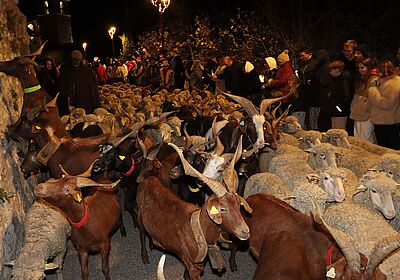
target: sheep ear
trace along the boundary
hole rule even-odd
[[[46,264],[45,265],[45,270],[53,270],[59,268],[59,266],[53,263],[48,263]]]
[[[15,261],[14,260],[3,264],[5,266],[13,267],[15,265]]]
[[[364,185],[360,184],[356,189],[354,193],[353,192],[353,196],[354,196],[359,193],[361,192],[365,192],[367,189],[368,188]]]

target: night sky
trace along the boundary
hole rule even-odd
[[[107,56],[111,54],[111,41],[107,31],[109,27],[113,25],[117,27],[116,36],[122,35],[123,31],[136,36],[146,30],[154,30],[159,28],[159,18],[156,7],[153,7],[150,0],[119,0],[107,1],[85,0],[71,0],[70,5],[70,10],[74,43],[75,47],[80,47],[85,40],[88,44],[87,51],[89,57],[98,56]],[[197,1],[189,0],[171,0],[171,4],[165,13],[165,17],[172,19],[179,17],[181,13],[187,13],[194,18],[194,14],[205,12],[214,12],[241,7],[249,7],[249,1],[231,0],[201,0]],[[35,15],[34,5],[32,0],[20,0],[19,6],[22,12],[28,17],[28,21],[34,19]],[[116,39],[116,47],[118,44],[118,39]]]

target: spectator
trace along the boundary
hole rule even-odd
[[[318,89],[317,96],[312,97],[311,106],[309,114],[310,129],[317,129],[320,131],[326,131],[331,128],[331,121],[330,116],[325,110],[321,110],[321,106],[327,102],[330,91],[332,80],[329,67],[330,63],[330,57],[329,52],[325,49],[320,49],[315,52],[315,57],[318,61],[316,74],[316,78],[318,85]],[[317,124],[313,123],[313,120],[317,120]],[[311,114],[315,114],[314,116]]]
[[[155,57],[150,57],[150,63],[145,74],[145,77],[150,86],[152,90],[155,90],[160,87],[160,71],[159,67],[156,62],[158,62],[157,61]]]
[[[199,60],[195,60],[192,65],[190,69],[190,72],[186,70],[185,72],[185,76],[188,81],[189,81],[191,88],[203,89],[202,75],[203,73],[202,66]]]
[[[162,67],[160,70],[161,82],[160,86],[162,87],[160,88],[167,89],[168,91],[172,91],[174,88],[175,84],[174,77],[174,73],[170,66],[168,61],[166,60],[165,59],[162,63]]]
[[[123,83],[126,82],[128,74],[128,70],[126,65],[125,64],[120,62],[117,60],[116,59],[115,65],[116,69],[115,71],[115,75],[114,82],[119,82]]]
[[[253,64],[248,61],[246,61],[244,70],[245,70],[241,80],[241,82],[239,86],[239,91],[240,95],[245,97],[250,100],[256,105],[260,104],[261,100],[261,82],[259,78],[259,70],[260,72],[259,64],[257,64],[257,69],[255,68]]]
[[[349,115],[350,104],[352,99],[350,83],[344,71],[344,63],[341,61],[334,61],[329,64],[330,73],[332,80],[331,86],[327,98],[326,102],[321,110],[323,110],[330,116],[331,124],[331,128],[346,129],[347,118]]]
[[[399,129],[400,123],[400,79],[397,74],[395,66],[389,59],[380,63],[377,68],[377,73],[379,77],[375,85],[368,89],[368,99],[371,104],[371,121],[374,125],[375,134],[378,144],[382,146],[394,149],[400,149],[400,143]]]
[[[374,85],[377,79],[377,76],[372,74],[372,70],[374,69],[372,59],[370,58],[365,58],[365,59],[357,63],[359,77],[356,82],[356,87],[355,94],[352,101],[350,109],[350,118],[354,120],[354,136],[370,141],[372,143],[376,143],[374,132],[374,127],[370,120],[371,112],[371,105],[368,99],[368,88],[373,85]]]
[[[59,78],[60,92],[59,111],[61,116],[69,113],[69,110],[73,108],[83,108],[87,114],[92,113],[94,109],[100,107],[100,99],[98,93],[97,81],[95,72],[89,67],[82,65],[82,53],[75,49],[71,54],[72,62],[64,65],[61,69]]]
[[[274,77],[268,80],[268,85],[272,88],[271,97],[278,97],[288,95],[291,89],[289,84],[289,80],[292,79],[295,74],[291,64],[290,59],[288,54],[289,52],[288,50],[284,50],[277,58],[278,65],[278,69]],[[289,104],[289,98],[285,98],[287,99],[282,100],[281,110],[285,111]]]
[[[315,101],[318,94],[318,84],[316,80],[317,60],[313,56],[311,51],[304,49],[299,52],[299,59],[300,59],[298,75],[299,79],[299,85],[297,89],[298,96],[294,98],[293,105],[292,109],[293,113],[298,119],[303,128],[308,128],[309,130],[311,126],[310,123],[316,123],[316,119],[311,119],[311,116],[315,116],[315,114],[310,114],[311,106],[311,102],[313,102],[313,108],[316,107]],[[306,119],[309,120],[306,126]]]
[[[215,82],[215,92],[218,93],[218,90],[225,91],[226,91],[225,82],[226,81],[221,78],[218,78],[218,76],[222,77],[226,66],[224,63],[224,57],[222,56],[217,56],[216,61],[217,59],[217,66],[215,70],[215,72],[211,72],[211,76]]]
[[[182,59],[180,56],[176,56],[173,60],[174,62],[173,66],[175,83],[175,87],[179,89],[183,89],[185,79],[184,74],[184,68],[183,64]]]
[[[107,83],[108,77],[107,73],[106,72],[106,68],[105,64],[102,64],[98,59],[95,63],[94,61],[93,69],[96,73],[98,82],[99,85],[103,85]]]
[[[57,80],[59,75],[59,73],[57,69],[54,64],[53,60],[49,58],[48,57],[45,61],[45,65],[40,70],[38,74],[38,79],[40,84],[46,91],[50,96],[54,98],[58,92]]]
[[[223,62],[226,67],[222,73],[217,75],[218,76],[214,78],[222,79],[226,82],[225,83],[226,90],[234,94],[237,94],[238,90],[238,86],[240,83],[240,79],[242,75],[243,72],[242,65],[235,60],[230,56],[225,56],[223,60]]]

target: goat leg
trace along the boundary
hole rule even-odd
[[[78,254],[81,267],[81,272],[82,280],[88,280],[88,273],[89,275],[88,266],[88,252],[81,248],[78,249]]]
[[[236,259],[237,250],[237,246],[235,244],[231,244],[230,247],[230,255],[229,260],[230,268],[232,272],[237,271],[238,271]]]
[[[149,259],[147,251],[145,244],[145,240],[146,238],[144,226],[141,220],[140,214],[138,218],[139,231],[140,235],[141,251],[142,262],[145,264],[149,264]]]
[[[122,237],[126,237],[126,231],[123,220],[123,215],[121,214],[119,222],[119,226],[120,232]]]
[[[109,271],[109,264],[110,246],[110,238],[107,243],[106,241],[101,248],[102,267],[102,271],[106,280],[110,280]]]

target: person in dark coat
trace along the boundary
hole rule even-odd
[[[54,64],[53,60],[49,58],[48,57],[45,61],[45,65],[40,70],[38,74],[38,79],[40,84],[46,91],[50,96],[54,98],[58,92],[58,87],[57,82],[58,76],[59,74],[57,69]]]
[[[246,60],[244,72],[242,76],[241,81],[239,85],[239,95],[240,95],[252,101],[253,104],[258,105],[261,101],[261,82],[259,78],[259,74],[257,70],[254,66],[253,64]]]
[[[234,94],[238,93],[239,86],[241,77],[243,73],[243,68],[241,64],[235,60],[230,56],[225,56],[224,59],[224,65],[226,65],[224,72],[220,74],[213,78],[224,79],[225,83],[226,90]]]
[[[101,106],[100,100],[98,92],[96,73],[89,67],[82,64],[82,52],[75,50],[71,53],[72,63],[67,63],[61,68],[60,73],[59,80],[60,94],[58,104],[60,116],[68,114],[71,108],[83,108],[87,114],[93,113],[93,111]]]
[[[310,117],[310,113],[309,115],[311,105],[312,97],[316,97],[314,96],[317,95],[318,87],[317,80],[316,82],[317,60],[313,56],[311,51],[305,49],[300,51],[299,52],[299,59],[300,59],[298,75],[299,79],[299,84],[297,90],[298,96],[294,99],[293,104],[292,110],[294,115],[300,120],[308,121],[306,126],[306,122],[302,123],[301,124],[303,128],[311,129],[309,123]]]
[[[346,129],[347,119],[350,113],[350,104],[353,97],[351,89],[351,84],[349,76],[344,70],[344,63],[341,61],[332,61],[329,66],[332,79],[330,90],[328,93],[326,101],[323,105],[321,109],[325,113],[330,116],[331,120],[331,128]]]

